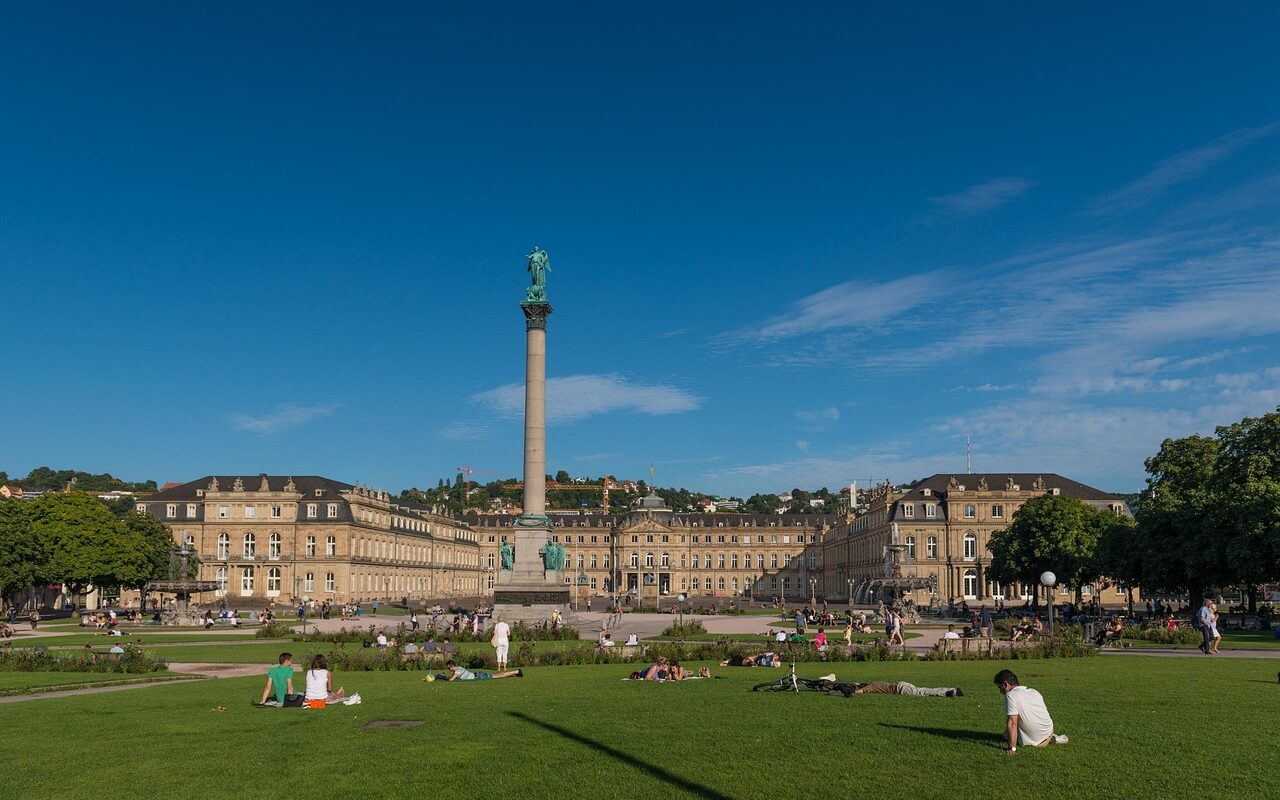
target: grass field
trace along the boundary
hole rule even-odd
[[[134,642],[145,643],[173,643],[211,641],[253,641],[254,635],[250,633],[159,633],[144,632],[136,635],[131,633],[120,637],[114,637],[101,634],[79,633],[31,638],[16,638],[12,640],[12,647],[57,647],[82,645],[87,643],[97,647],[109,648],[112,644]]]
[[[464,684],[422,683],[418,673],[338,674],[335,681],[363,694],[363,705],[314,711],[252,709],[261,678],[227,679],[15,704],[4,708],[6,727],[34,741],[110,741],[141,734],[147,747],[130,759],[59,759],[11,759],[6,769],[5,791],[12,797],[89,796],[97,800],[169,795],[187,798],[388,797],[443,793],[452,798],[786,798],[865,794],[896,798],[984,798],[1012,792],[1019,796],[1137,798],[1280,797],[1280,777],[1272,760],[1275,710],[1280,699],[1273,660],[1116,657],[1022,662],[868,663],[833,667],[840,678],[910,680],[920,685],[960,685],[967,695],[960,698],[751,694],[750,685],[781,674],[781,670],[715,669],[728,679],[669,684],[623,682],[624,667],[596,666],[530,669],[527,677]],[[1007,756],[1001,751],[1002,699],[990,682],[995,670],[1008,663],[1045,696],[1059,731],[1071,735],[1071,744]],[[194,753],[217,754],[217,762],[234,768],[203,771],[198,777],[173,765],[187,763]],[[413,730],[363,730],[360,725],[380,719],[425,721]],[[1197,782],[1194,764],[1212,764],[1217,780]],[[827,665],[801,665],[802,676],[828,672]]]
[[[762,644],[771,643],[771,639],[761,634],[739,633],[727,633],[723,634],[709,633],[687,635],[679,637],[653,637],[654,640],[663,641],[675,640],[680,641],[714,641],[725,640],[751,642]],[[874,633],[868,634],[854,633],[853,642],[873,642],[884,637],[883,633]],[[843,630],[834,630],[828,637],[830,645],[843,645]],[[921,637],[920,633],[905,631],[903,635],[905,640]],[[806,634],[807,638],[811,640],[813,635],[812,631]]]
[[[162,673],[145,675],[132,674],[82,673],[61,672],[57,673],[7,673],[0,673],[0,696],[66,688],[75,688],[86,685],[99,686],[154,682],[181,679],[183,675]]]
[[[1220,650],[1259,649],[1280,649],[1280,639],[1276,638],[1274,631],[1224,631],[1222,640],[1219,646]],[[1134,647],[1197,650],[1198,644],[1162,644],[1135,639],[1125,639],[1126,643]]]

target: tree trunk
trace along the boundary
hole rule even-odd
[[[1134,600],[1132,587],[1128,587],[1126,591],[1127,597],[1128,615],[1131,619],[1134,615]]]
[[[1250,585],[1247,592],[1248,598],[1248,610],[1250,614],[1255,614],[1257,610],[1258,589],[1256,585]]]

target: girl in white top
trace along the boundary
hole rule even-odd
[[[344,687],[339,687],[336,693],[332,691],[332,676],[327,667],[327,663],[323,655],[316,655],[312,660],[306,675],[305,701],[316,700],[331,702],[337,702],[345,697]]]

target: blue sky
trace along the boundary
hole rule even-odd
[[[550,251],[550,470],[642,478],[654,462],[660,481],[729,495],[964,470],[965,434],[972,436],[974,470],[1060,473],[1107,489],[1135,490],[1158,443],[1280,406],[1280,11],[1274,4],[1091,6],[1060,13],[1029,5],[920,4],[892,10],[840,4],[653,4],[642,7],[404,4],[173,6],[137,3],[13,7],[0,36],[0,308],[9,348],[0,384],[0,467],[15,475],[42,464],[167,481],[213,473],[315,473],[392,488],[427,484],[469,463],[479,479],[520,470],[524,256],[535,243]]]

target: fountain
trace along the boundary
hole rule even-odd
[[[169,575],[171,579],[148,581],[144,587],[144,592],[172,592],[177,596],[174,608],[164,610],[163,625],[178,625],[188,612],[191,595],[218,590],[219,586],[216,581],[203,581],[194,579],[191,574],[195,551],[193,547],[185,544],[174,549],[170,557]]]
[[[921,577],[916,575],[914,569],[908,571],[903,568],[903,555],[908,546],[899,543],[897,523],[893,523],[890,544],[885,547],[885,558],[882,577],[863,581],[857,587],[854,594],[854,602],[862,604],[883,602],[890,605],[895,605],[900,601],[903,593],[923,589],[927,589],[936,594],[937,588],[937,576]]]

